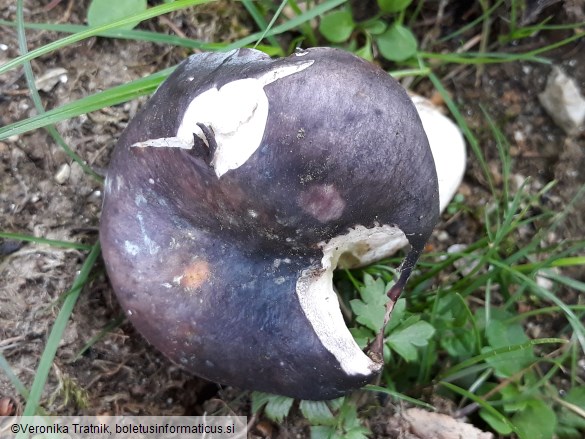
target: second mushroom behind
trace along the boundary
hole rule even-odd
[[[410,244],[397,286],[403,287],[439,216],[439,195],[434,160],[417,111],[403,88],[382,69],[353,55],[337,49],[315,48],[275,60],[258,51],[245,49],[224,53],[204,53],[191,56],[170,75],[120,137],[108,172],[100,233],[108,273],[119,300],[131,321],[150,343],[179,365],[206,379],[234,386],[307,399],[332,399],[369,382],[382,368],[379,356],[360,350],[344,323],[332,282],[332,272],[340,262],[366,255],[372,260],[386,256],[388,248]]]

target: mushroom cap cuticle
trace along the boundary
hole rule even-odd
[[[202,377],[225,384],[306,399],[332,399],[369,382],[382,368],[381,358],[367,356],[356,343],[345,325],[331,281],[335,268],[369,264],[408,244],[411,248],[399,282],[403,285],[439,217],[439,196],[433,155],[416,109],[404,89],[383,70],[341,49],[313,48],[274,60],[252,49],[194,55],[179,65],[125,130],[117,144],[108,173],[100,231],[104,257],[111,283],[124,309],[133,310],[129,318],[146,339],[176,363]]]

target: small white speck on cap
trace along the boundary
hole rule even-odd
[[[143,194],[137,194],[135,198],[135,205],[138,206],[146,205],[147,203],[147,201]]]
[[[140,250],[139,246],[129,241],[125,241],[124,243],[124,247],[127,253],[133,256],[136,256],[140,251]]]

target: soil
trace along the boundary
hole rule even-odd
[[[128,323],[121,323],[77,358],[85,343],[122,315],[101,264],[88,287],[82,292],[57,353],[43,397],[43,407],[49,412],[59,414],[174,414],[233,413],[250,416],[249,392],[219,386],[188,374],[156,352]],[[559,182],[544,200],[551,209],[562,210],[585,182],[585,134],[567,135],[551,120],[540,104],[537,96],[544,88],[551,66],[527,61],[478,67],[470,66],[439,69],[442,79],[478,138],[496,182],[501,185],[500,160],[483,111],[488,113],[510,142],[513,165],[513,184],[519,185],[530,176],[529,190],[535,192],[554,178]],[[101,184],[84,173],[80,166],[70,160],[44,129],[0,141],[0,231],[92,244],[97,238],[102,192]],[[85,252],[0,239],[0,350],[24,385],[30,387],[47,337],[59,308],[59,298],[69,289],[85,257]],[[31,64],[37,78],[54,68],[65,68],[66,79],[40,95],[47,110],[171,66],[190,55],[188,50],[142,42],[94,38],[36,59]],[[147,98],[140,98],[128,103],[108,108],[59,123],[57,128],[68,145],[97,171],[105,171],[117,137]],[[241,3],[223,1],[156,19],[140,27],[212,42],[238,39],[255,29]],[[35,114],[22,69],[14,69],[0,77],[0,124],[5,125]],[[88,2],[63,1],[42,3],[26,1],[26,22],[84,23]],[[436,232],[433,243],[436,248],[473,242],[482,232],[480,222],[472,215],[447,216]],[[574,79],[585,94],[585,43],[583,39],[545,55]],[[465,180],[460,190],[471,211],[484,205],[491,195],[476,160],[470,155]],[[307,423],[297,416],[278,427],[262,418],[251,417],[255,436],[303,437],[308,435]],[[551,16],[553,24],[583,21],[585,12],[577,1],[558,3],[536,12],[536,18]],[[551,240],[583,238],[585,204],[582,198]],[[454,12],[445,15],[439,24],[432,21],[437,11],[424,11],[419,25],[412,28],[421,36],[435,28],[444,35],[461,25]],[[554,31],[503,46],[503,50],[523,52],[565,39],[572,31]],[[0,64],[19,55],[15,28],[0,26]],[[383,425],[395,408],[387,402],[368,420],[377,437],[397,437]],[[7,397],[20,413],[23,401],[4,374],[0,373],[0,408]],[[29,48],[41,46],[61,36],[53,32],[28,30]],[[0,20],[15,20],[15,1],[0,0]],[[429,81],[416,82],[414,91],[437,100]],[[469,21],[479,13],[469,6],[461,15]],[[585,281],[585,273],[575,270],[566,273]],[[463,36],[467,42],[481,30],[476,28]]]

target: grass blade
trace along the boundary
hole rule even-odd
[[[70,148],[54,126],[49,124],[46,128],[53,139],[64,151],[72,160],[79,164],[86,174],[90,175],[100,183],[104,179],[100,176],[89,166]],[[36,110],[39,115],[45,114],[45,109],[43,105],[39,94],[35,84],[34,74],[29,61],[24,63],[24,71],[31,98],[34,104]],[[17,1],[17,36],[19,48],[22,55],[26,55],[28,50],[25,33],[23,10],[23,0]]]
[[[105,326],[94,336],[90,338],[72,360],[74,362],[80,359],[86,351],[103,338],[114,329],[118,327],[126,320],[126,316],[123,314],[112,320]]]
[[[421,58],[438,60],[448,63],[480,65],[509,62],[524,61],[528,61],[546,64],[551,64],[550,60],[537,56],[538,54],[546,52],[548,50],[540,50],[542,51],[516,54],[511,53],[491,52],[477,52],[455,53],[447,53],[419,52],[418,54]]]
[[[515,271],[505,263],[498,261],[492,261],[493,264],[498,266],[503,270],[511,274],[518,279],[518,283],[522,285],[526,284],[540,297],[553,303],[560,307],[569,322],[573,328],[575,335],[581,346],[582,351],[585,352],[585,327],[583,323],[565,303],[553,293],[537,284],[536,282],[524,274]]]
[[[328,0],[291,19],[284,23],[274,27],[265,33],[261,32],[255,33],[237,41],[227,46],[225,50],[229,50],[243,47],[247,45],[256,43],[260,37],[262,38],[280,34],[294,29],[315,18],[316,18],[330,10],[335,8],[345,3],[348,0]]]
[[[480,355],[475,356],[464,361],[448,369],[441,374],[437,379],[444,380],[449,379],[449,377],[460,371],[489,358],[497,357],[502,354],[528,349],[536,345],[547,344],[565,344],[569,342],[565,339],[555,338],[544,338],[542,339],[530,340],[528,342],[511,346],[507,346],[500,348],[491,350]]]
[[[28,390],[20,380],[14,373],[12,369],[7,361],[0,351],[0,369],[2,369],[9,380],[14,387],[19,393],[23,398],[27,398],[29,394]]]
[[[65,241],[55,240],[43,238],[36,237],[28,235],[24,235],[16,233],[12,233],[0,232],[0,238],[22,241],[30,242],[38,244],[44,244],[56,247],[63,248],[67,248],[79,250],[89,250],[93,247],[90,245]]]
[[[496,196],[495,186],[489,168],[479,145],[479,141],[469,128],[464,118],[453,100],[437,76],[431,71],[428,76],[434,86],[441,95],[447,107],[453,116],[459,127],[462,131],[475,155],[486,178],[492,195]]]
[[[452,391],[473,401],[488,412],[493,416],[506,425],[513,431],[517,433],[517,429],[513,423],[504,415],[494,408],[484,400],[478,397],[474,394],[466,390],[451,383],[445,382],[440,382],[439,384],[448,389]]]
[[[43,115],[38,115],[0,128],[0,140],[15,135],[43,127],[74,117],[109,106],[119,104],[141,96],[151,94],[158,86],[172,71],[176,67],[172,67],[143,78],[110,89],[64,105],[58,108],[48,111]],[[342,4],[347,0],[329,0],[280,25],[275,27],[266,33],[266,37],[279,34],[295,28],[329,10]],[[240,48],[257,41],[264,33],[255,33],[223,48],[225,50]],[[158,13],[152,16],[160,15],[165,12],[160,12],[158,6],[143,13],[124,20],[120,20],[114,23],[117,27],[135,21],[147,12],[157,9]],[[10,63],[17,63],[11,66],[5,65],[0,68],[0,73],[35,57],[28,58],[18,57]],[[208,2],[212,0],[180,0],[171,4],[193,5]],[[101,32],[116,27],[111,24],[97,28]],[[74,35],[91,33],[90,37],[96,35],[94,28]],[[32,51],[27,54],[37,53],[36,56],[49,52],[44,45],[42,54]],[[68,45],[61,43],[57,48]],[[176,6],[173,10],[180,9]]]
[[[102,37],[118,39],[124,39],[136,41],[143,41],[180,47],[214,51],[225,47],[226,43],[209,43],[182,37],[144,30],[113,29],[99,34],[98,36]],[[41,23],[24,23],[25,29],[40,30],[59,32],[71,34],[88,31],[93,28],[87,25],[65,24]],[[0,20],[0,26],[7,26],[16,27],[17,23],[12,21]]]
[[[53,362],[56,352],[72,311],[81,291],[81,287],[85,284],[88,277],[100,253],[100,247],[99,242],[94,244],[81,269],[65,299],[48,338],[44,351],[41,357],[24,411],[22,416],[32,416],[36,414],[38,410],[41,396]]]
[[[92,27],[85,30],[45,45],[20,56],[0,66],[0,74],[4,73],[27,62],[40,56],[81,41],[83,40],[123,26],[133,24],[171,12],[188,7],[209,3],[216,0],[177,0],[173,2],[152,7],[143,12],[100,26]]]
[[[57,108],[48,111],[44,114],[35,116],[0,128],[0,140],[17,134],[21,134],[36,129],[41,128],[74,117],[109,106],[116,105],[128,101],[137,97],[153,93],[161,82],[173,71],[175,67],[171,67],[148,76],[86,97],[69,103]]]
[[[280,5],[271,20],[269,24],[262,29],[262,33],[261,37],[259,37],[254,46],[254,48],[258,46],[262,40],[266,37],[268,32],[273,26],[276,21],[282,12],[282,11],[286,5],[287,1],[286,0],[282,0]],[[272,37],[274,35],[269,35],[268,38]]]
[[[265,18],[252,0],[241,0],[244,6],[257,25],[260,30],[264,31],[268,29],[268,24]],[[274,36],[275,35],[271,35],[267,38],[271,45],[277,47],[282,50],[279,43]]]
[[[370,391],[383,393],[391,396],[394,398],[408,402],[414,405],[420,406],[433,411],[437,411],[435,407],[429,404],[410,397],[399,392],[394,391],[380,386],[370,384],[365,386],[364,389]]]

